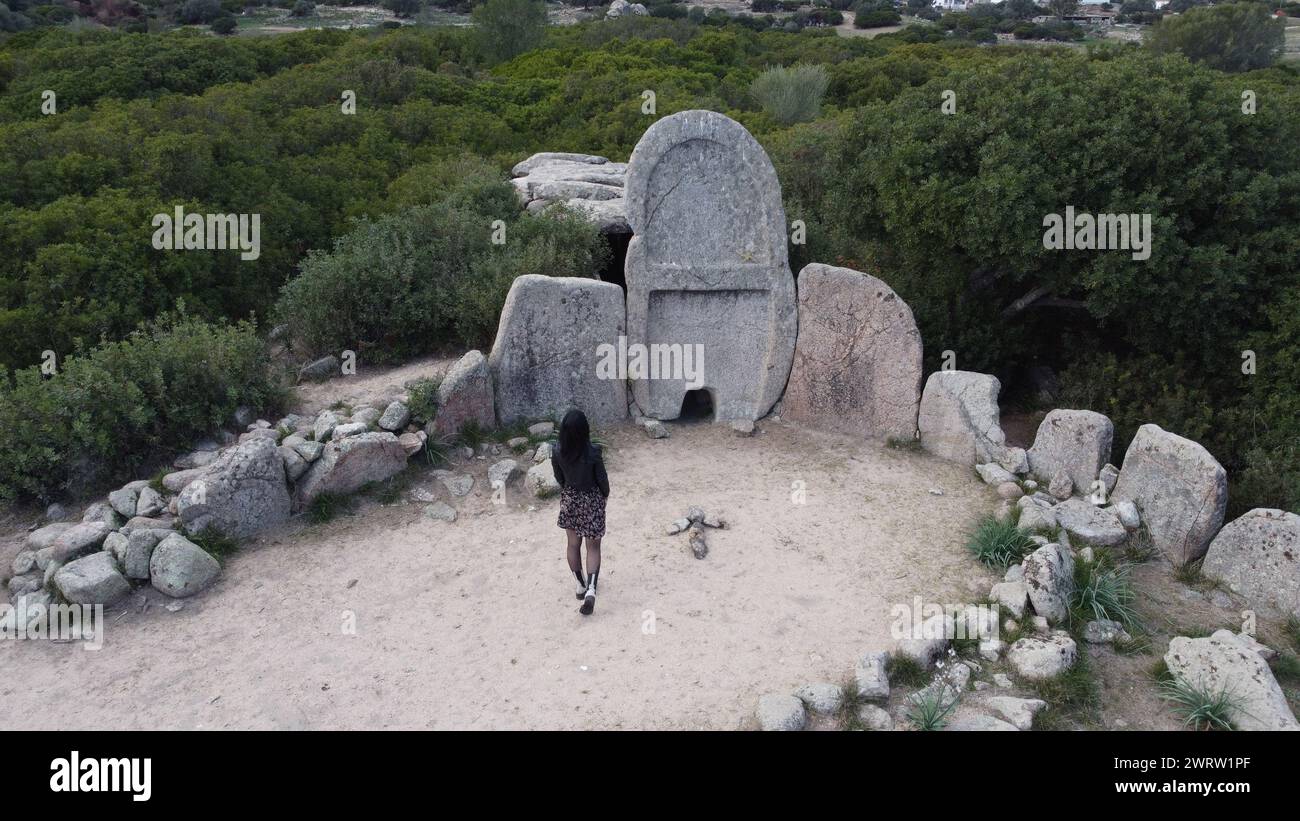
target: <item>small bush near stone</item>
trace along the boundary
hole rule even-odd
[[[1184,721],[1184,726],[1189,726],[1196,730],[1220,730],[1229,731],[1235,729],[1231,719],[1233,711],[1239,708],[1241,700],[1225,688],[1216,690],[1193,683],[1181,677],[1176,677],[1161,684],[1161,696],[1172,704],[1173,709]]]
[[[284,395],[270,368],[267,351],[249,323],[215,324],[185,315],[183,311],[140,329],[124,340],[83,349],[63,360],[54,376],[44,376],[39,367],[27,368],[0,382],[0,480],[0,498],[48,498],[68,488],[83,489],[127,478],[147,460],[179,449],[224,424],[240,404],[261,408],[277,405]]]
[[[237,551],[240,546],[239,542],[235,539],[225,535],[215,528],[209,526],[199,533],[189,537],[190,541],[204,550],[224,565],[226,559]]]
[[[968,549],[981,563],[993,568],[1004,569],[1020,561],[1037,547],[1036,543],[1011,520],[1000,521],[991,514],[982,518],[977,525],[968,542]]]
[[[887,675],[892,686],[904,686],[919,687],[924,685],[928,678],[926,671],[920,663],[908,656],[894,655],[890,657],[887,669]]]
[[[478,447],[485,442],[489,440],[490,436],[489,432],[483,430],[476,420],[471,419],[465,422],[461,427],[458,433],[457,439],[460,443],[477,451]]]
[[[1272,670],[1279,682],[1287,682],[1293,684],[1300,683],[1300,658],[1286,651],[1281,651],[1271,664]]]
[[[462,172],[438,192],[430,192],[405,176],[394,183],[395,197],[412,205],[398,212],[360,221],[328,251],[312,250],[300,266],[300,274],[283,287],[276,313],[311,354],[351,349],[368,362],[397,362],[448,345],[482,346],[491,341],[508,291],[518,275],[537,274],[559,277],[594,277],[608,258],[608,246],[591,222],[561,209],[536,217],[521,211],[514,189],[481,163],[455,166]],[[445,169],[416,167],[439,180],[448,176]]]
[[[840,686],[841,690],[841,699],[836,715],[837,724],[841,730],[850,731],[863,729],[862,722],[858,715],[859,709],[864,705],[868,703],[868,699],[863,696],[858,686],[856,678],[851,675],[846,677]]]
[[[1127,561],[1134,564],[1140,564],[1150,560],[1155,555],[1156,550],[1148,531],[1144,525],[1129,536],[1124,545],[1124,554]]]
[[[1154,683],[1158,684],[1162,684],[1173,680],[1173,675],[1165,659],[1162,657],[1156,660],[1152,665],[1149,671],[1149,676]]]
[[[1289,615],[1283,627],[1285,635],[1297,652],[1300,652],[1300,619],[1294,615]]]
[[[424,379],[411,383],[408,387],[408,398],[407,405],[413,420],[418,424],[426,424],[436,418],[437,410],[437,396],[441,380],[435,379]]]
[[[1074,567],[1074,590],[1071,596],[1070,609],[1072,621],[1080,625],[1088,621],[1106,619],[1121,622],[1127,629],[1138,629],[1140,625],[1135,608],[1136,597],[1132,589],[1129,576],[1130,568],[1127,564],[1111,565],[1104,554],[1092,562],[1076,560]]]
[[[1082,651],[1069,669],[1052,678],[1029,683],[1036,696],[1049,704],[1049,708],[1038,715],[1037,724],[1039,729],[1063,729],[1071,722],[1087,724],[1095,723],[1100,705],[1100,687],[1086,651]]]
[[[350,508],[350,501],[349,497],[328,493],[322,493],[313,499],[307,510],[308,517],[313,523],[320,524],[328,522],[340,515],[346,513]]]

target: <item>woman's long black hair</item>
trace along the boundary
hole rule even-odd
[[[585,457],[590,444],[590,430],[588,421],[583,411],[572,409],[566,413],[561,422],[559,434],[559,449],[561,458],[567,462],[575,462]]]

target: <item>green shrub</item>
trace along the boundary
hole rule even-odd
[[[447,345],[486,345],[493,337],[504,300],[515,277],[527,274],[575,277],[593,277],[607,259],[608,247],[591,222],[561,209],[536,217],[521,212],[512,188],[481,169],[464,166],[467,174],[435,201],[358,223],[353,230],[336,241],[332,252],[312,251],[301,265],[301,273],[284,286],[276,313],[311,353],[354,349],[363,362],[395,362]],[[420,201],[432,193],[416,186],[402,186],[405,195]],[[493,236],[503,229],[504,243],[494,245]]]
[[[46,499],[74,484],[78,487],[127,478],[147,459],[176,450],[225,423],[239,404],[264,408],[280,402],[282,388],[272,377],[265,347],[249,323],[211,324],[182,313],[157,321],[120,342],[106,343],[66,358],[55,375],[45,378],[36,366],[18,372],[0,386],[0,449],[7,457],[0,461],[0,498],[31,497]]]
[[[419,424],[425,424],[433,420],[437,413],[437,396],[441,379],[422,379],[407,385],[408,397],[407,404],[413,420]]]
[[[1004,569],[1020,561],[1037,547],[1036,543],[1009,518],[1003,522],[991,515],[986,515],[978,523],[967,544],[969,551],[982,563],[992,568]]]
[[[778,122],[785,125],[812,120],[818,115],[822,100],[829,85],[829,75],[825,67],[820,65],[796,65],[791,67],[771,67],[758,76],[750,86],[750,92],[764,110]]]

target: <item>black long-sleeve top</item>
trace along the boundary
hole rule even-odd
[[[565,458],[556,445],[551,460],[555,478],[561,487],[581,491],[598,488],[603,498],[608,498],[610,491],[607,474],[599,446],[589,444],[586,452],[576,459]]]

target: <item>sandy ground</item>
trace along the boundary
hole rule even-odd
[[[299,384],[295,389],[295,404],[288,410],[305,415],[314,415],[338,403],[353,406],[368,405],[382,411],[390,402],[404,395],[408,384],[423,379],[441,378],[460,357],[453,355],[421,358],[395,367],[360,367],[355,375],[342,376],[321,382]]]
[[[890,648],[891,607],[919,595],[938,603],[976,599],[994,579],[963,552],[963,528],[992,506],[992,493],[968,471],[925,456],[764,421],[760,435],[744,439],[711,424],[674,425],[671,439],[653,441],[631,427],[606,432],[612,486],[600,601],[592,618],[577,614],[553,500],[538,504],[513,484],[505,505],[493,505],[485,478],[488,459],[469,463],[477,482],[452,525],[425,519],[419,504],[362,502],[354,514],[317,525],[298,520],[248,546],[228,561],[220,582],[173,614],[153,592],[133,594],[111,614],[102,650],[45,642],[0,642],[0,729],[127,728],[748,728],[758,695],[818,680],[842,681],[862,652]],[[693,559],[684,536],[664,536],[664,527],[692,504],[723,512],[730,526],[710,533],[710,556]],[[791,487],[806,482],[806,504],[792,503]],[[433,484],[416,472],[416,485]]]

